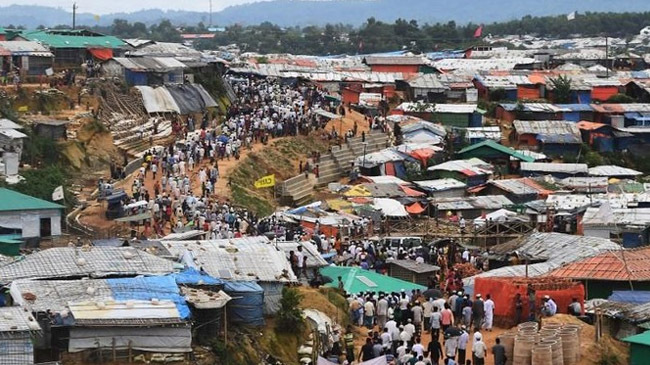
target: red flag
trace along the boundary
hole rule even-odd
[[[482,36],[482,34],[483,26],[481,25],[475,30],[474,34],[474,38],[478,38]]]

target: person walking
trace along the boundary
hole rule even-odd
[[[466,330],[466,328],[463,324],[461,327],[462,334],[459,336],[458,343],[458,360],[459,364],[465,364],[467,346],[469,341],[469,334]]]
[[[495,341],[495,345],[493,346],[491,350],[493,354],[494,358],[494,364],[497,365],[505,365],[507,360],[506,354],[505,352],[505,348],[501,343],[500,338],[497,337]]]
[[[487,354],[487,347],[482,340],[482,335],[479,331],[474,334],[474,342],[472,346],[473,358],[473,364],[478,365],[485,365],[485,358]]]
[[[354,335],[352,329],[352,325],[348,325],[347,328],[346,332],[343,338],[344,338],[344,342],[346,350],[346,358],[349,363],[351,363],[355,360],[354,353]]]
[[[477,294],[474,302],[472,305],[472,325],[476,331],[480,331],[484,317],[484,302],[481,297],[481,294]]]
[[[493,323],[493,317],[494,313],[495,305],[494,301],[491,299],[491,295],[489,294],[488,294],[484,303],[484,313],[485,317],[484,324],[484,328],[488,331],[492,331]]]
[[[441,324],[442,316],[437,307],[433,307],[433,311],[430,318],[431,326],[430,328],[432,341],[438,341],[441,327]]]
[[[429,358],[431,362],[432,365],[438,365],[440,360],[442,356],[442,349],[440,344],[437,339],[429,342],[427,349]]]
[[[443,332],[444,333],[447,329],[448,328],[453,325],[453,314],[450,309],[450,307],[448,303],[444,303],[444,308],[441,313],[441,325]]]

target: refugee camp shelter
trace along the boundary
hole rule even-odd
[[[22,307],[16,306],[14,307],[4,307],[0,308],[0,348],[2,351],[0,354],[0,364],[4,364],[11,365],[15,364],[28,365],[34,364],[34,351],[33,340],[42,335],[40,326],[31,313],[26,311]]]
[[[289,260],[282,249],[273,245],[266,236],[254,236],[231,239],[195,241],[165,241],[165,244],[170,252],[177,257],[181,257],[182,262],[189,267],[197,269],[201,268],[210,276],[231,282],[252,281],[260,285],[264,290],[264,313],[269,315],[278,312],[282,289],[287,284],[296,282],[297,278],[290,266]]]
[[[27,308],[38,320],[44,330],[46,340],[38,343],[37,349],[58,351],[82,352],[94,349],[90,340],[85,339],[93,327],[100,327],[93,335],[106,351],[112,350],[112,337],[120,338],[116,345],[118,350],[126,350],[130,341],[132,351],[162,351],[162,341],[170,347],[178,349],[173,339],[180,336],[185,342],[190,333],[184,324],[190,316],[190,309],[173,276],[96,279],[60,280],[16,280],[11,283],[10,292],[14,302]],[[73,316],[66,318],[55,315],[68,310],[70,303],[87,303],[87,307],[95,311],[98,317],[91,323],[89,318],[80,318]],[[71,340],[75,339],[69,347],[61,348],[62,337],[67,337],[67,333],[71,333]],[[147,337],[159,336],[159,345]],[[55,314],[54,324],[47,311]],[[165,306],[166,315],[158,310]],[[149,311],[153,309],[156,314],[151,316]],[[182,329],[169,329],[170,326]],[[186,349],[184,344],[180,350]]]
[[[522,277],[527,276],[531,277],[542,276],[563,265],[574,262],[583,258],[592,257],[601,253],[620,249],[620,245],[608,239],[580,236],[551,232],[534,232],[525,236],[490,248],[490,265],[493,269],[463,280],[467,292],[472,292],[475,277]]]
[[[423,291],[427,290],[425,286],[384,275],[371,271],[355,267],[328,266],[320,269],[321,274],[325,277],[331,278],[332,282],[324,285],[329,287],[338,288],[338,277],[340,276],[344,285],[344,290],[350,294],[356,294],[369,291],[376,293],[380,291],[389,293],[394,292],[417,290]]]
[[[53,66],[53,55],[48,48],[37,42],[27,41],[0,41],[0,49],[6,51],[7,60],[10,59],[14,66],[18,67],[22,78],[29,76],[41,76],[46,74],[46,70]],[[2,69],[2,62],[0,62],[0,69]],[[0,56],[5,56],[1,51]]]
[[[581,163],[556,163],[526,162],[521,164],[520,169],[521,175],[530,177],[550,175],[556,178],[563,178],[577,176],[586,176],[588,173],[588,168],[587,164]]]
[[[620,166],[612,165],[602,165],[589,168],[589,175],[592,176],[606,177],[610,178],[627,179],[625,178],[634,179],[644,174],[639,171],[632,169]]]
[[[543,187],[540,183],[530,178],[521,178],[517,179],[513,179],[491,180],[487,183],[486,188],[480,192],[490,195],[504,195],[513,202],[517,204],[539,199],[544,199],[554,191],[552,191]]]
[[[445,178],[443,179],[414,181],[414,184],[420,189],[426,192],[429,197],[438,198],[461,197],[465,195],[467,185],[464,183],[455,179],[449,178]]]
[[[125,80],[127,84],[131,86],[140,85],[163,85],[169,83],[184,83],[183,73],[187,66],[174,58],[170,57],[131,57],[127,58],[119,57],[115,57],[102,63],[102,70],[105,76],[110,77],[118,77]]]
[[[534,162],[534,158],[522,154],[513,149],[492,140],[485,140],[483,141],[464,148],[457,153],[458,157],[464,159],[477,158],[490,163],[495,166],[503,174],[510,173],[517,169],[513,161]]]
[[[0,118],[0,150],[3,150],[7,152],[14,152],[18,153],[18,157],[20,158],[23,148],[23,141],[27,136],[27,135],[19,131],[24,128],[20,125],[8,119],[4,119]]]
[[[424,263],[418,263],[412,260],[391,260],[387,262],[388,266],[388,276],[406,281],[424,286],[428,286],[432,281],[435,281],[435,273],[440,271],[440,267]]]
[[[629,289],[631,281],[635,290],[650,290],[650,273],[647,269],[650,262],[650,248],[645,247],[631,250],[623,249],[603,253],[568,264],[549,273],[548,276],[574,279],[584,282],[587,299],[598,298],[607,298],[616,290],[622,290]]]
[[[629,365],[645,365],[650,357],[650,331],[645,331],[645,332],[635,335],[624,338],[623,341],[630,344],[629,351]]]
[[[473,158],[465,160],[451,160],[428,168],[427,170],[432,173],[434,178],[451,178],[463,182],[471,187],[485,183],[492,174],[492,167],[489,163],[477,158]]]
[[[403,103],[394,109],[391,113],[399,115],[409,115],[418,117],[431,122],[439,123],[445,126],[458,127],[462,128],[471,127],[481,127],[483,124],[483,111],[479,109],[476,104],[433,104],[418,102],[416,103]]]
[[[54,66],[55,70],[70,69],[79,69],[86,60],[93,58],[99,61],[104,61],[110,59],[123,53],[126,45],[123,41],[116,37],[99,33],[84,29],[43,29],[45,30],[27,31],[23,32],[18,35],[19,39],[23,39],[31,41],[37,42],[49,48],[53,53],[55,57]]]
[[[61,219],[64,206],[51,202],[32,197],[6,188],[0,188],[0,234],[17,234],[19,239],[30,239],[61,235]]]
[[[413,74],[421,72],[426,73],[430,73],[435,70],[427,64],[427,60],[425,58],[417,56],[384,56],[380,55],[378,56],[366,56],[363,60],[365,64],[369,66],[372,72],[377,72],[402,73]]]
[[[142,95],[144,106],[148,114],[167,113],[175,113],[183,115],[187,115],[195,113],[201,113],[207,109],[217,107],[217,103],[201,84],[186,83],[184,84],[168,84],[164,86],[157,87],[145,86],[135,86]]]
[[[515,120],[513,124],[515,131],[511,136],[518,145],[539,151],[549,156],[571,156],[576,155],[579,151],[582,140],[580,132],[575,122],[555,120],[537,121],[529,121]]]
[[[128,247],[91,247],[56,247],[36,252],[26,256],[22,260],[13,262],[0,268],[0,284],[8,284],[15,280],[24,279],[65,279],[89,277],[93,278],[112,277],[124,277],[140,275],[148,276],[169,274],[175,270],[173,262],[143,251]]]
[[[647,245],[650,241],[650,208],[630,208],[626,207],[612,208],[609,202],[604,202],[598,207],[590,207],[586,209],[582,220],[583,234],[586,236],[601,237],[606,238],[615,237],[621,240],[623,246],[627,248],[632,248]]]
[[[42,137],[47,138],[53,140],[67,140],[67,126],[70,122],[67,120],[38,120],[34,122],[34,130],[36,134]]]

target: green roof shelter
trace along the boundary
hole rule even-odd
[[[99,61],[105,61],[117,56],[121,56],[127,48],[127,44],[119,38],[112,36],[99,33],[84,29],[70,30],[72,29],[24,31],[17,36],[26,40],[38,42],[50,48],[55,57],[54,64],[54,69],[80,69],[82,64],[91,57]]]
[[[61,235],[61,219],[65,206],[30,196],[5,188],[0,188],[0,235],[16,235],[14,236],[4,236],[7,240],[2,242],[5,244],[12,244],[19,240]]]
[[[623,341],[630,344],[629,351],[629,365],[645,365],[649,363],[650,355],[650,331],[645,331],[643,333],[624,338]]]
[[[324,286],[338,288],[338,277],[341,276],[344,284],[344,291],[355,294],[361,292],[380,292],[400,292],[402,289],[407,291],[416,290],[426,291],[427,287],[377,273],[373,271],[366,270],[356,267],[329,266],[320,269],[320,273],[324,276],[331,278],[333,281]]]
[[[474,144],[464,148],[457,153],[457,156],[462,159],[478,158],[496,165],[502,172],[512,172],[511,162],[532,162],[536,161],[533,157],[522,154],[513,149],[492,140],[486,140],[481,142]]]

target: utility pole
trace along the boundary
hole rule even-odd
[[[210,0],[209,3],[209,28],[213,27],[212,26],[212,0]]]
[[[605,58],[606,74],[606,78],[609,78],[609,51],[608,36],[606,36],[605,39]]]
[[[76,11],[78,7],[76,3],[77,2],[73,3],[72,12],[72,29],[74,30],[76,27]]]

